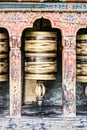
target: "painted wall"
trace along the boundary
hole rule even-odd
[[[58,103],[60,105],[63,100],[63,115],[68,116],[75,116],[76,114],[76,67],[76,48],[75,50],[76,42],[76,37],[77,31],[81,28],[86,28],[87,17],[87,13],[85,12],[73,12],[65,11],[67,12],[55,11],[46,11],[48,12],[42,11],[25,11],[9,11],[5,10],[7,11],[0,11],[0,27],[3,27],[7,29],[9,34],[9,44],[10,48],[9,57],[10,61],[9,68],[10,72],[9,74],[9,78],[10,86],[9,84],[10,92],[10,115],[13,116],[20,116],[21,112],[21,99],[22,91],[21,72],[22,74],[21,67],[21,38],[23,30],[28,27],[33,27],[33,24],[35,20],[40,18],[42,17],[51,21],[51,27],[60,29],[62,37],[62,90],[61,89],[61,83],[59,78],[58,76],[58,80],[51,84],[55,84],[50,87],[50,81],[49,83],[46,97],[49,99],[44,103],[54,104]],[[72,9],[72,4],[68,4],[67,7],[68,9]],[[63,7],[65,7],[64,5],[60,6],[64,9]],[[62,91],[62,95],[61,96],[61,91]],[[62,100],[61,102],[61,98],[62,96]],[[81,5],[82,7],[84,6],[82,5]],[[50,89],[51,91],[48,90]],[[81,90],[78,92],[79,93]]]

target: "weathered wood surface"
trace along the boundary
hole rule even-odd
[[[15,36],[16,37],[12,36],[10,39],[10,58],[9,56],[10,60],[10,67],[9,65],[10,71],[10,116],[16,117],[20,117],[21,115],[21,100],[22,96],[21,98],[22,95],[21,90],[22,92],[21,83],[21,52],[19,46],[20,42],[20,38]]]
[[[63,61],[63,65],[62,67],[63,71],[62,75],[63,73],[63,85],[62,83],[63,91],[63,114],[64,116],[68,116],[72,117],[76,116],[76,53],[75,46],[76,42],[75,41],[73,47],[72,44],[71,44],[75,38],[76,37],[67,37],[68,40],[70,44],[67,44],[67,42],[65,39],[64,43],[65,41],[65,46],[63,48],[62,55],[63,53],[62,63]],[[66,37],[65,38],[66,40]],[[70,46],[67,46],[68,45]]]

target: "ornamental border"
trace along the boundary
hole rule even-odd
[[[31,3],[25,2],[27,3],[23,2],[24,3],[10,2],[11,3],[7,2],[0,2],[0,11],[69,11],[82,12],[80,11],[86,12],[87,10],[87,3]]]

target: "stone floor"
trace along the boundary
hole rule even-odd
[[[27,108],[25,105],[22,109],[22,116],[19,118],[10,118],[9,115],[9,110],[4,110],[3,114],[2,115],[2,111],[0,111],[0,130],[87,130],[87,112],[84,112],[78,111],[76,117],[63,117],[61,109],[61,107],[52,107],[51,109],[47,108],[43,109],[41,113],[38,109],[39,108],[31,108],[33,107]],[[4,109],[0,109],[2,110]]]
[[[0,118],[0,130],[87,130],[87,118],[86,116],[82,117],[84,116],[79,116],[72,118],[68,118],[60,117],[56,118],[52,117],[53,118],[49,117],[51,118],[39,117],[32,117],[28,116],[30,117],[13,118],[5,117],[7,118]]]

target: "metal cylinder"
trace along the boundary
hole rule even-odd
[[[46,32],[41,31],[37,32],[26,32],[25,45],[25,79],[30,79],[47,80],[54,80],[56,78],[57,68],[57,36],[56,32]]]
[[[0,32],[0,81],[7,81],[8,77],[7,75],[8,71],[8,37],[6,33],[4,33]]]
[[[77,35],[76,42],[77,40],[76,45],[76,73],[77,81],[80,82],[87,82],[87,34],[79,34],[81,35]]]

